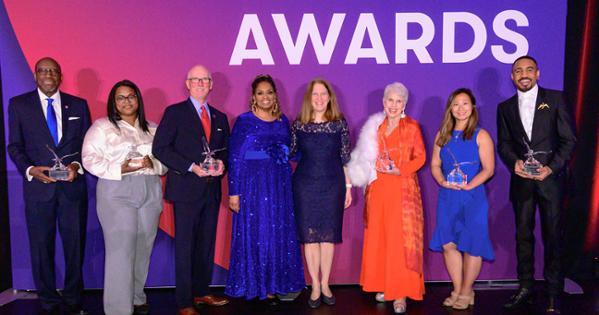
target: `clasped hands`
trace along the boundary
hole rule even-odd
[[[542,181],[552,174],[553,172],[551,168],[547,166],[542,166],[542,167],[538,169],[539,175],[531,175],[525,172],[524,169],[524,162],[521,160],[517,160],[515,164],[514,171],[517,175],[523,178],[535,180],[540,181]]]
[[[469,183],[463,184],[465,183],[457,184],[451,184],[445,180],[439,184],[441,185],[441,186],[448,189],[459,190],[463,190],[468,191],[472,189],[473,188]]]
[[[129,173],[134,172],[141,169],[148,168],[153,168],[153,163],[151,159],[147,154],[145,157],[144,155],[142,162],[140,166],[130,166],[129,164],[131,160],[132,159],[129,159],[125,160],[121,166],[121,174]]]
[[[57,182],[57,180],[48,176],[46,172],[50,170],[52,167],[44,166],[34,166],[29,169],[29,175],[30,175],[37,180],[45,184]],[[68,170],[68,177],[65,181],[71,182],[76,179],[78,174],[77,172],[81,166],[77,163],[72,163],[67,166]]]
[[[224,163],[220,160],[216,159],[217,167],[217,168],[213,170],[209,169],[210,170],[205,170],[200,166],[194,163],[191,170],[193,173],[200,177],[215,176],[219,176],[223,174],[224,172]]]

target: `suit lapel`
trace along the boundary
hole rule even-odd
[[[199,114],[196,110],[192,102],[188,99],[187,101],[189,112],[188,114],[191,119],[192,128],[195,129],[196,133],[199,137],[201,143],[201,141],[202,137],[206,137],[204,132]]]
[[[65,94],[60,92],[61,104],[62,126],[62,135],[61,139],[58,144],[58,146],[59,146],[64,143],[68,130],[70,113],[70,104],[70,98]]]
[[[520,134],[526,139],[530,142],[524,128],[521,117],[519,113],[519,106],[518,95],[516,94],[513,98],[513,100],[510,105],[510,109],[512,117],[514,117],[513,122],[514,120],[514,125],[513,127],[518,129],[518,133]],[[517,139],[518,142],[522,139]]]
[[[30,101],[25,105],[29,106],[33,114],[31,118],[32,118],[32,125],[39,126],[43,132],[46,138],[46,143],[52,147],[56,147],[53,139],[48,127],[47,121],[43,111],[42,106],[46,106],[48,104],[42,104],[37,90],[34,90],[31,94]]]
[[[545,91],[539,85],[537,98],[535,103],[535,107],[533,123],[530,142],[533,143],[533,140],[538,140],[540,133],[542,133],[539,129],[542,125],[541,121],[543,120],[548,110],[539,108],[539,105],[545,102]]]

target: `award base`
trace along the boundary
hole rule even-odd
[[[452,185],[456,185],[467,184],[467,176],[466,174],[462,172],[460,168],[455,168],[448,174],[446,179],[448,184]]]
[[[539,165],[527,165],[526,162],[523,169],[526,174],[534,176],[540,175],[539,169],[542,167]]]
[[[68,169],[52,169],[48,171],[50,177],[56,180],[61,181],[65,181],[67,180],[69,176],[69,172]]]
[[[216,171],[218,168],[218,164],[216,160],[212,158],[209,158],[205,160],[199,165],[204,171]]]
[[[144,157],[137,157],[135,158],[131,158],[128,164],[129,167],[138,168],[136,167],[141,167],[143,164]]]

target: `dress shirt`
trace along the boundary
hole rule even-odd
[[[121,120],[117,121],[118,129],[111,123],[106,116],[95,121],[86,134],[83,145],[82,154],[82,159],[83,165],[87,171],[100,178],[112,180],[121,180],[122,176],[133,175],[162,175],[166,173],[167,168],[151,155],[152,149],[152,141],[157,127],[155,123],[148,122],[149,133],[144,132],[140,127],[137,119],[134,126]],[[132,150],[132,145],[137,145],[137,151],[144,156],[149,155],[153,164],[153,169],[146,168],[138,170],[134,172],[121,174],[121,166],[125,161],[127,154]]]
[[[538,91],[538,86],[536,83],[535,86],[528,91],[524,92],[518,90],[518,105],[520,117],[525,131],[528,137],[528,141],[532,141],[532,130],[535,112],[535,108]]]

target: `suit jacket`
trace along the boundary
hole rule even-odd
[[[570,115],[562,94],[560,91],[545,89],[539,86],[531,135],[532,139],[528,139],[521,120],[518,107],[518,98],[517,94],[498,105],[497,114],[498,138],[498,153],[514,176],[514,166],[517,160],[526,160],[527,149],[523,139],[527,141],[533,151],[552,151],[548,154],[536,154],[535,158],[544,165],[549,166],[555,175],[560,173],[570,158],[576,142],[576,138]]]
[[[47,145],[51,148],[61,157],[68,154],[77,153],[73,156],[64,159],[63,163],[67,165],[75,161],[81,163],[81,157],[82,145],[85,134],[91,123],[90,115],[87,102],[83,99],[60,91],[62,118],[62,136],[60,142],[55,145],[46,122],[38,92],[36,90],[11,98],[9,102],[9,142],[7,148],[9,154],[20,173],[24,175],[29,166],[54,166],[53,155],[46,146]],[[24,180],[24,195],[26,203],[30,202],[50,200],[58,189],[62,189],[68,197],[74,200],[87,198],[85,176],[78,176],[72,183],[59,181],[55,183],[46,184],[34,179],[30,181]]]
[[[199,177],[188,169],[192,163],[200,164],[205,158],[202,140],[205,135],[199,115],[191,101],[187,100],[167,107],[154,136],[152,154],[169,168],[167,175],[165,198],[172,201],[192,201],[204,198],[206,189],[212,184],[212,191],[216,189],[218,201],[220,201],[221,192],[220,188],[222,175],[218,178],[210,177]],[[211,133],[209,143],[211,150],[226,149],[216,153],[215,158],[223,161],[224,165],[228,165],[227,160],[228,155],[227,150],[230,130],[226,115],[215,108],[209,105],[209,109],[211,117]]]

